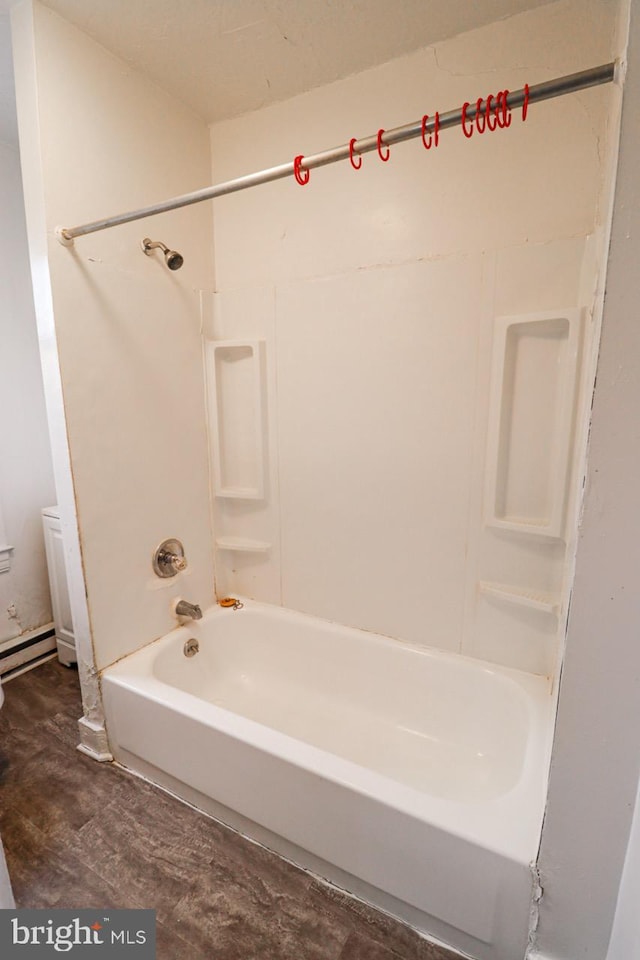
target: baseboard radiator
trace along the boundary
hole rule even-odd
[[[20,673],[56,656],[56,641],[54,625],[50,623],[10,640],[0,643],[0,677],[3,682]]]

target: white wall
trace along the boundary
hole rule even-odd
[[[638,508],[638,477],[640,473],[640,327],[638,323],[640,228],[640,204],[637,187],[638,153],[640,149],[640,18],[633,5],[622,118],[620,152],[597,382],[594,397],[587,483],[561,689],[546,816],[539,862],[543,889],[537,947],[539,956],[563,960],[601,960],[606,954],[635,802],[640,769],[640,616],[637,581],[640,567],[640,512]],[[633,953],[614,954],[615,960],[631,960]]]
[[[613,927],[606,960],[623,960],[640,955],[640,918],[638,914],[638,904],[640,900],[640,789],[636,798],[634,814],[617,901]]]
[[[19,156],[17,146],[0,143],[0,289],[0,529],[0,538],[14,547],[8,572],[0,573],[0,643],[51,622],[52,618],[40,512],[41,508],[56,501],[43,393],[26,235]]]
[[[202,205],[80,239],[71,250],[57,243],[54,227],[88,221],[206,185],[210,175],[207,127],[185,108],[48,9],[26,3],[14,18],[18,45],[17,84],[19,116],[31,149],[24,165],[32,262],[40,284],[39,317],[41,339],[59,356],[69,446],[95,664],[99,669],[155,638],[175,625],[170,602],[178,595],[206,606],[214,598],[198,290],[210,285],[211,257],[210,212]],[[183,539],[190,567],[173,581],[159,581],[152,572],[151,555],[159,542],[170,535]],[[179,273],[170,272],[158,256],[145,257],[139,243],[148,234],[183,252],[186,263]],[[70,486],[62,521],[72,528],[74,506]],[[57,416],[58,446],[62,446],[61,415]]]
[[[358,173],[346,163],[314,171],[306,188],[289,179],[221,199],[215,207],[216,290],[207,333],[215,339],[258,338],[266,341],[267,472],[265,499],[216,498],[216,534],[223,542],[215,560],[219,591],[245,594],[407,640],[466,653],[545,674],[553,673],[564,612],[562,597],[566,544],[563,540],[484,528],[483,491],[494,316],[583,306],[583,400],[593,344],[594,233],[600,222],[599,205],[609,141],[607,118],[613,94],[604,87],[533,107],[525,124],[517,113],[509,130],[466,141],[459,129],[442,134],[440,147],[427,154],[419,141],[392,147],[389,164],[367,154]],[[608,61],[612,55],[615,4],[566,0],[461,36],[264,110],[215,125],[210,132],[215,183],[420,117],[425,111],[446,110],[506,85],[511,89]],[[479,595],[480,580],[550,597],[560,616]],[[238,471],[248,454],[239,443],[233,448],[234,422],[222,422],[229,459]],[[270,544],[263,553],[224,547],[224,537]]]

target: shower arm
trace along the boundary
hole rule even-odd
[[[300,166],[306,171],[379,149],[381,143],[387,146],[413,139],[434,131],[436,120],[434,115],[423,124],[422,119],[337,147],[215,185],[132,211],[70,228],[57,227],[55,231],[58,241],[67,246],[72,246],[75,238],[123,224],[246,189],[293,175],[298,179]],[[509,93],[505,103],[510,109],[552,98],[621,79],[621,61],[615,61]],[[460,126],[464,120],[473,121],[477,113],[485,115],[486,102],[479,107],[472,103],[466,110],[459,108],[438,115],[438,130]]]

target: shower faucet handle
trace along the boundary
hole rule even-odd
[[[171,565],[176,572],[180,572],[186,569],[188,565],[187,561],[185,557],[173,554],[166,554],[165,557],[166,561]]]
[[[172,577],[185,570],[188,565],[183,546],[179,540],[173,538],[169,538],[161,543],[156,550],[153,557],[153,569],[157,576],[164,578]]]

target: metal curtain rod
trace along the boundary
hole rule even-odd
[[[294,175],[296,166],[294,160],[281,165],[247,175],[132,211],[70,228],[57,227],[56,234],[61,243],[71,246],[74,238],[115,226],[243,190],[248,188]],[[549,99],[612,81],[616,78],[617,60],[583,71],[531,86],[528,90],[528,103]],[[355,155],[379,149],[378,134],[355,141],[352,148],[348,143],[316,154],[303,157],[302,170],[309,170],[350,158],[352,149]],[[382,144],[390,145],[423,136],[422,119],[385,131],[381,139]],[[461,125],[463,117],[463,108],[458,108],[439,115],[439,130]],[[512,109],[522,106],[527,96],[525,88],[509,93],[506,105]],[[476,106],[472,104],[465,113],[468,121],[475,120]],[[427,121],[424,130],[432,134],[435,124],[435,115]],[[486,103],[478,109],[481,115],[485,112]]]

